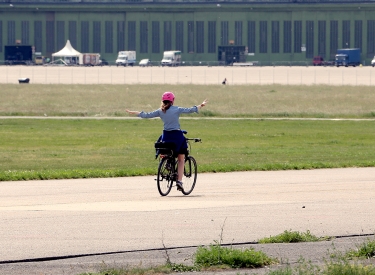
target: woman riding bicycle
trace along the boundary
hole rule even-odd
[[[160,117],[164,124],[162,139],[163,142],[172,142],[176,145],[175,149],[178,154],[178,171],[177,190],[182,191],[183,187],[182,179],[184,168],[184,158],[187,151],[187,144],[184,136],[180,128],[179,118],[181,113],[198,113],[199,109],[203,107],[207,104],[208,100],[205,100],[199,105],[194,106],[190,108],[186,108],[175,106],[173,105],[175,97],[172,92],[165,92],[162,96],[162,100],[160,108],[152,112],[147,113],[142,111],[135,111],[125,110],[130,114],[134,114],[142,118],[149,118]]]

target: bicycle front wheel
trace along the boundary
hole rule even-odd
[[[170,162],[170,158],[163,158],[160,162],[159,164],[157,178],[157,184],[158,190],[161,196],[165,196],[169,194],[171,190],[173,183],[173,168]]]
[[[182,193],[185,195],[189,195],[193,190],[195,186],[197,177],[197,167],[196,160],[191,156],[189,156],[185,158],[184,171],[184,175],[182,180],[183,184],[183,189]]]

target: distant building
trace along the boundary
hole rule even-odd
[[[162,0],[38,0],[0,0],[0,57],[4,55],[4,45],[15,45],[17,40],[21,45],[33,45],[36,52],[40,52],[46,57],[63,48],[68,38],[74,48],[83,53],[100,53],[102,58],[108,61],[115,60],[119,51],[128,50],[136,50],[138,59],[148,58],[152,60],[161,60],[164,51],[177,50],[182,51],[182,60],[189,63],[201,61],[224,63],[259,61],[266,65],[275,62],[311,62],[313,57],[318,55],[327,60],[334,58],[337,48],[360,48],[362,58],[368,65],[375,54],[375,1],[297,0],[267,0],[263,1],[241,0],[224,1],[200,0],[178,0],[174,1]]]

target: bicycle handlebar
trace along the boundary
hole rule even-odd
[[[201,142],[201,139],[199,138],[186,138],[186,140],[190,140],[196,142]]]

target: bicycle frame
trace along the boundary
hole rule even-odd
[[[156,179],[159,192],[162,196],[168,195],[174,183],[176,183],[178,179],[178,165],[177,156],[175,152],[175,147],[174,143],[162,142],[158,142],[161,140],[161,136],[155,144],[156,156],[156,160],[159,156],[159,163],[157,179]],[[191,147],[190,141],[201,142],[200,138],[185,138],[187,143],[188,148],[185,157],[183,176],[184,188],[185,189],[181,190],[184,195],[190,194],[193,190],[196,182],[197,174],[197,165],[195,159],[190,155]],[[185,134],[188,132],[184,131],[182,132]]]

